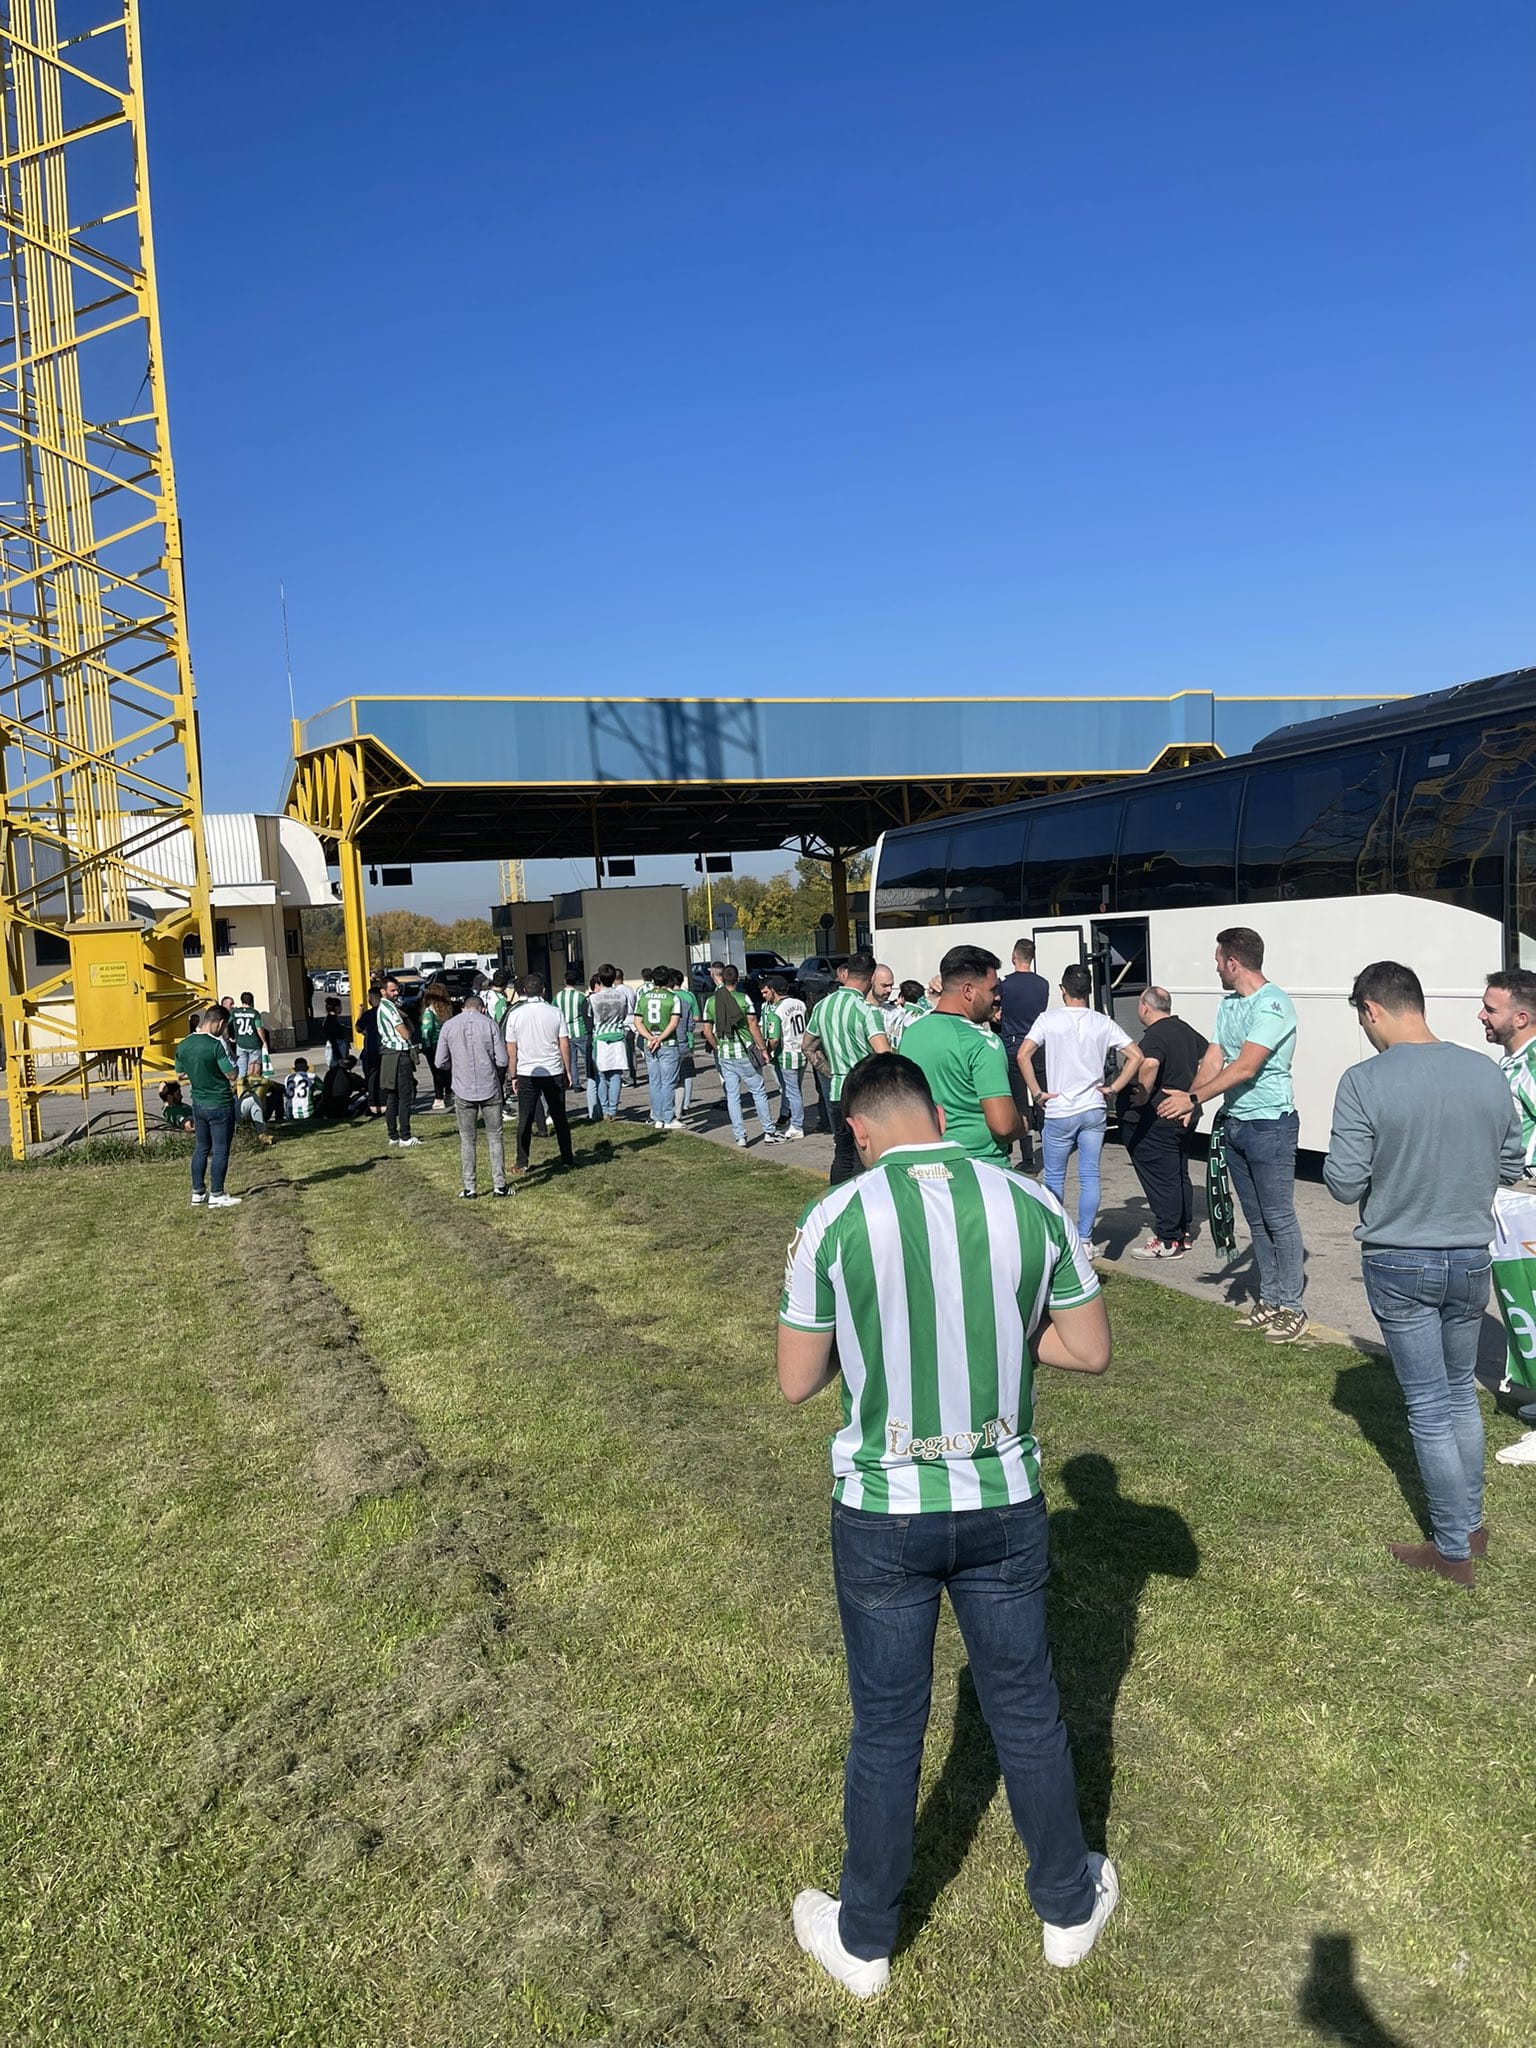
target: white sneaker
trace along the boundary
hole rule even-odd
[[[210,1209],[217,1208],[225,1208],[240,1205],[242,1198],[237,1197],[226,1194],[210,1194],[207,1199],[207,1205]]]
[[[1532,1429],[1525,1436],[1499,1450],[1496,1454],[1497,1461],[1506,1465],[1536,1465],[1536,1429]]]
[[[770,1129],[763,1132],[763,1144],[776,1144],[783,1142],[780,1132]]]
[[[1134,1249],[1132,1255],[1138,1258],[1151,1259],[1161,1256],[1163,1249],[1163,1241],[1155,1235],[1147,1241]]]
[[[737,1149],[747,1149],[748,1141],[745,1137],[734,1139],[734,1144]]]
[[[798,1141],[803,1139],[805,1134],[803,1129],[791,1126],[783,1135],[786,1141]]]
[[[421,1145],[422,1141],[418,1138],[413,1136],[401,1139],[398,1142],[401,1148],[416,1147]]]
[[[195,1206],[206,1206],[208,1199],[206,1192],[201,1193],[197,1192],[193,1192],[191,1196],[191,1203]]]
[[[672,1131],[680,1131],[686,1128],[681,1120],[674,1118],[671,1122],[659,1127]]]
[[[1085,1244],[1084,1248],[1091,1259],[1102,1260],[1108,1258],[1109,1248],[1107,1241],[1101,1240],[1090,1240]]]
[[[1043,1924],[1043,1952],[1047,1963],[1059,1968],[1074,1967],[1089,1954],[1119,1901],[1118,1877],[1113,1865],[1106,1856],[1090,1852],[1087,1859],[1096,1894],[1093,1911],[1088,1920],[1079,1926],[1063,1927]]]
[[[823,1970],[857,1997],[865,2000],[887,1989],[890,1972],[888,1959],[862,1960],[851,1955],[842,1944],[839,1931],[839,1902],[821,1890],[807,1889],[796,1897],[793,1908],[793,1924],[797,1943]]]

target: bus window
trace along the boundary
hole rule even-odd
[[[1179,907],[1204,907],[1235,902],[1234,843],[1242,776],[1229,772],[1220,777],[1159,787],[1155,782],[1128,796],[1119,854],[1115,907],[1122,911],[1143,911]]]
[[[1528,971],[1536,970],[1536,824],[1518,828],[1515,839],[1514,881],[1514,935],[1510,963]]]
[[[951,832],[947,826],[941,830],[888,837],[882,846],[875,891],[875,923],[885,930],[937,925],[944,921],[945,881]]]
[[[1397,749],[1368,748],[1341,755],[1293,758],[1249,770],[1243,811],[1238,876],[1238,900],[1246,903],[1378,894],[1390,887],[1392,822]]]
[[[1051,917],[1099,912],[1111,907],[1115,851],[1124,799],[1117,793],[1110,797],[1081,796],[1070,804],[1035,812],[1023,873],[1025,909],[1032,917]]]
[[[1002,919],[1017,921],[1022,915],[1021,867],[1028,825],[1028,816],[1015,811],[998,814],[984,814],[956,823],[949,850],[945,921],[952,924]]]
[[[1536,726],[1526,720],[1480,730],[1467,728],[1413,738],[1406,747],[1397,846],[1397,886],[1403,893],[1446,901],[1503,922],[1505,833],[1510,815],[1529,815],[1536,803]]]

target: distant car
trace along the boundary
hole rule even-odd
[[[787,993],[794,995],[800,994],[796,969],[775,950],[749,950],[745,956],[745,980],[748,991],[755,1003],[761,1003],[763,979],[771,974],[782,977],[787,985]]]
[[[809,956],[801,961],[798,970],[801,997],[808,1009],[838,984],[836,972],[837,968],[846,965],[849,956],[846,952],[828,955]]]
[[[432,984],[440,984],[446,988],[456,1008],[461,1007],[465,997],[473,992],[475,983],[480,977],[480,971],[474,967],[450,967],[435,972],[431,978]]]

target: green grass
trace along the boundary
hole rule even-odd
[[[1472,1595],[1392,1568],[1382,1545],[1415,1527],[1398,1479],[1412,1468],[1391,1375],[1351,1351],[1272,1352],[1207,1306],[1132,1280],[1111,1287],[1117,1363],[1102,1383],[1048,1375],[1039,1400],[1054,1537],[1053,1638],[1089,1827],[1116,1855],[1126,1900],[1097,1954],[1073,1974],[1046,1971],[1004,1799],[953,1627],[942,1629],[915,1876],[890,1996],[859,2009],[821,1981],[788,1936],[788,1901],[804,1883],[835,1886],[846,1703],[826,1540],[831,1397],[793,1413],[772,1386],[773,1312],[785,1240],[810,1178],[632,1127],[576,1176],[532,1176],[507,1203],[459,1204],[452,1133],[430,1118],[420,1152],[380,1156],[375,1131],[312,1132],[238,1161],[245,1206],[213,1217],[187,1207],[184,1161],[87,1162],[0,1175],[5,1630],[0,1659],[0,2041],[108,2044],[730,2044],[1258,2044],[1330,2041],[1523,2045],[1534,2027],[1532,1499],[1526,1474],[1489,1465],[1495,1551]]]

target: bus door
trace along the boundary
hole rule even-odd
[[[1536,968],[1536,821],[1517,824],[1514,834],[1513,932],[1509,966],[1530,971]]]
[[[1147,919],[1130,918],[1092,924],[1091,962],[1094,973],[1094,1006],[1111,1016],[1134,1041],[1140,1035],[1137,1007],[1141,992],[1150,984],[1149,927]]]
[[[1048,982],[1050,1006],[1059,1006],[1061,976],[1066,967],[1083,961],[1087,951],[1084,928],[1080,923],[1035,926],[1032,935],[1036,950],[1034,968]]]

